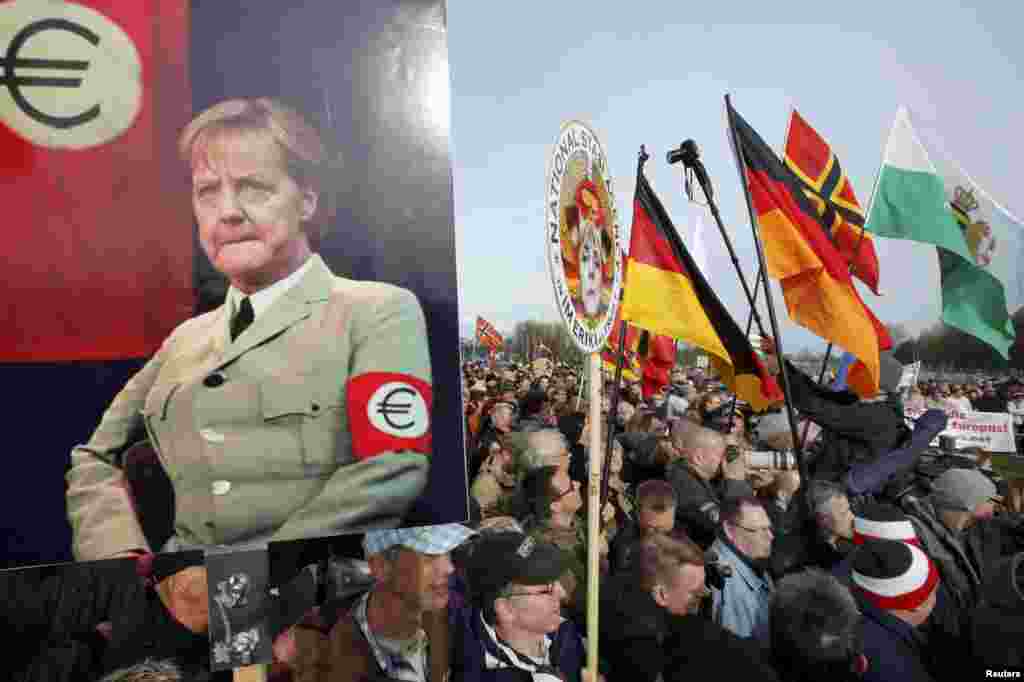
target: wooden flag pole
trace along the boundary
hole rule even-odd
[[[587,551],[587,667],[596,680],[599,632],[599,547],[600,539],[602,462],[601,413],[602,388],[601,381],[601,360],[600,353],[590,354],[589,454]]]
[[[233,669],[233,682],[267,682],[268,676],[268,670],[269,666],[265,664],[260,664]]]

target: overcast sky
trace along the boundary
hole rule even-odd
[[[810,2],[742,3],[619,2],[587,3],[524,0],[514,3],[448,0],[452,145],[463,336],[471,336],[476,315],[483,315],[505,333],[523,319],[558,320],[543,245],[543,186],[546,161],[563,120],[576,118],[589,122],[603,138],[614,177],[616,200],[624,231],[628,233],[639,145],[653,154],[646,173],[688,244],[696,215],[704,214],[709,280],[741,326],[746,321],[748,306],[728,254],[706,208],[689,204],[682,192],[682,171],[665,163],[665,152],[687,138],[696,139],[716,189],[720,209],[749,282],[756,276],[756,258],[742,189],[725,135],[723,95],[730,92],[735,109],[778,151],[782,146],[790,108],[794,106],[833,145],[863,207],[868,205],[885,141],[899,104],[945,132],[945,148],[991,194],[1015,215],[1024,215],[1019,159],[1024,158],[1022,88],[1024,4],[1014,2],[986,3],[985,11],[945,0],[898,2],[869,0],[833,8]],[[940,319],[938,271],[934,246],[877,239],[883,297],[860,290],[880,320],[923,329]],[[787,351],[824,348],[825,342],[789,322],[777,287],[776,300]]]

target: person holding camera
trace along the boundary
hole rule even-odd
[[[737,451],[730,461],[726,456],[726,441],[722,434],[681,419],[673,425],[671,440],[682,457],[666,466],[666,478],[675,490],[678,502],[676,513],[678,523],[702,549],[706,549],[715,541],[720,519],[720,506],[726,497],[752,496],[754,491],[747,480],[747,467],[745,458]]]

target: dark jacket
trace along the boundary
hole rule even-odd
[[[719,508],[724,498],[752,495],[754,491],[748,482],[721,478],[708,482],[698,477],[689,467],[685,460],[677,460],[669,465],[666,470],[666,478],[675,490],[678,501],[676,511],[677,526],[683,529],[705,551],[715,540],[719,524]]]
[[[877,608],[854,589],[854,595],[863,614],[861,629],[863,652],[868,660],[868,669],[863,678],[865,682],[933,682],[933,677],[926,664],[927,656],[925,639],[914,627]]]
[[[606,677],[610,680],[629,680],[639,682],[654,682],[663,671],[670,654],[665,648],[670,634],[667,612],[655,602],[650,593],[642,590],[633,574],[628,572],[610,580],[602,585],[600,613],[600,656],[610,669]]]
[[[898,397],[892,396],[883,401],[871,402],[852,402],[848,392],[836,393],[818,385],[809,377],[787,361],[787,366],[794,407],[823,429],[821,454],[809,464],[811,477],[840,482],[852,466],[874,460],[884,453],[898,448],[909,434]]]
[[[672,618],[665,649],[670,653],[665,665],[664,682],[690,682],[707,679],[726,680],[761,681],[770,682],[779,680],[777,673],[768,662],[765,654],[755,642],[737,637],[719,626],[698,615]]]
[[[1000,560],[991,570],[984,586],[985,603],[968,614],[968,638],[971,662],[978,668],[1024,667],[1024,592],[1021,574],[1024,569],[1024,560],[1018,555]],[[1016,564],[1016,574],[1012,571]]]
[[[618,532],[613,539],[609,548],[609,562],[610,573],[617,574],[627,571],[631,566],[633,552],[642,535],[637,523],[629,520]]]
[[[126,559],[92,564],[77,564],[45,569],[27,569],[0,574],[0,602],[3,615],[0,619],[5,645],[4,664],[7,674],[0,677],[6,680],[52,682],[96,679],[105,674],[149,658],[175,661],[187,673],[196,676],[209,674],[209,638],[190,631],[173,618],[155,591],[136,574],[134,561]]]
[[[514,668],[504,668],[488,670],[486,666],[484,642],[487,638],[481,619],[481,611],[477,608],[464,607],[452,610],[451,620],[453,643],[452,669],[451,682],[532,682],[532,673]],[[556,667],[566,682],[580,682],[582,669],[585,664],[585,653],[581,636],[571,620],[565,620],[555,634],[551,649],[552,664]]]
[[[622,477],[626,482],[636,485],[646,480],[654,478],[662,478],[665,473],[665,466],[655,463],[655,454],[660,438],[655,434],[643,432],[628,432],[620,434],[617,438],[618,442],[622,445],[624,454],[624,463]]]
[[[835,548],[824,540],[813,522],[805,522],[799,530],[776,538],[773,544],[770,564],[772,575],[777,580],[783,576],[810,567],[816,567],[831,573],[852,551],[854,546],[844,539],[840,539]]]
[[[1018,514],[979,521],[963,532],[953,533],[939,519],[929,499],[907,495],[902,498],[903,508],[912,522],[923,549],[936,563],[943,581],[958,608],[964,613],[977,606],[982,598],[982,588],[986,570],[1001,558],[1024,550],[1024,526]]]

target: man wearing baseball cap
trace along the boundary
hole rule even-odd
[[[472,549],[466,568],[473,606],[461,614],[462,627],[453,658],[453,682],[471,681],[478,682],[505,679],[515,670],[527,673],[522,678],[542,682],[580,681],[585,658],[582,638],[573,623],[561,617],[561,601],[566,596],[559,580],[570,568],[569,557],[556,546],[516,532],[498,532],[481,536]]]
[[[363,544],[370,571],[376,582],[369,591],[325,604],[315,622],[307,624],[296,632],[296,680],[369,680],[383,678],[413,682],[443,682],[450,673],[450,640],[448,620],[449,580],[454,571],[449,554],[474,533],[458,523],[441,525],[366,532]]]

